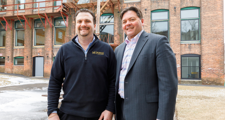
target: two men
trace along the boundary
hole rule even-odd
[[[173,116],[175,108],[177,89],[177,83],[176,60],[171,48],[166,37],[158,35],[146,33],[142,28],[144,21],[141,11],[135,7],[131,7],[123,10],[121,14],[122,23],[122,27],[127,36],[126,41],[115,49],[116,59],[109,45],[98,40],[98,38],[93,34],[95,27],[95,17],[93,13],[88,10],[82,9],[76,13],[76,30],[78,35],[74,37],[71,41],[63,45],[59,50],[52,68],[48,91],[48,110],[49,120],[58,120],[59,118],[62,120],[81,120],[85,119],[92,120],[111,120],[114,109],[114,100],[116,101],[116,120],[154,120],[158,119],[163,120],[173,120]],[[58,101],[61,85],[63,82],[64,97],[60,110],[57,109]],[[114,98],[116,92],[116,98]],[[116,79],[116,84],[114,83]]]
[[[49,120],[99,120],[97,119],[111,120],[114,111],[115,89],[116,63],[115,55],[112,49],[108,44],[101,41],[94,35],[94,31],[96,26],[96,19],[94,14],[90,11],[86,9],[81,9],[75,14],[76,20],[76,31],[78,35],[74,37],[71,41],[62,45],[58,52],[52,67],[48,90],[48,110]],[[62,103],[60,108],[58,111],[58,103],[62,82],[63,84],[63,89],[64,93]]]
[[[173,120],[173,118],[175,107],[177,91],[177,85],[178,81],[177,79],[176,60],[173,52],[170,46],[166,37],[159,35],[146,33],[142,27],[144,22],[142,14],[140,10],[135,7],[130,7],[123,10],[120,16],[122,23],[122,27],[127,36],[124,43],[117,47],[115,51],[117,61],[116,80],[116,120],[157,120],[155,119],[163,120]]]

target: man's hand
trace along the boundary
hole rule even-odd
[[[112,120],[113,114],[113,113],[107,110],[103,111],[99,119],[100,120]]]
[[[58,114],[56,113],[51,113],[48,118],[48,120],[60,120]]]

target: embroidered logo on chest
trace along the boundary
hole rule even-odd
[[[92,54],[100,55],[104,55],[104,52],[92,51]]]

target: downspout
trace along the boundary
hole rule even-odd
[[[224,39],[225,35],[225,28],[224,24],[225,20],[225,2],[223,0],[223,19],[224,23],[223,21],[224,30],[223,28],[224,34],[223,36],[224,40],[224,46],[225,44],[225,37]],[[225,85],[225,45],[224,47],[224,52],[223,50],[224,56],[224,69],[223,73],[224,79],[224,87]]]

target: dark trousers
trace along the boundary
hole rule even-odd
[[[66,114],[59,110],[57,111],[59,112],[57,112],[59,116],[60,120],[98,120],[99,118],[100,117],[90,118],[89,118],[77,116]]]

